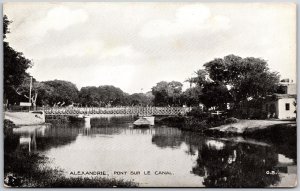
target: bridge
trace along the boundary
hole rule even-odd
[[[51,108],[41,108],[41,110],[44,110],[45,114],[48,115],[68,115],[89,114],[87,115],[96,114],[114,114],[135,115],[144,116],[153,115],[163,115],[168,116],[181,115],[185,115],[189,110],[190,112],[190,108],[184,107],[112,107],[108,108],[102,107],[72,107],[58,108],[53,107]]]

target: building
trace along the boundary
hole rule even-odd
[[[287,80],[283,81],[281,81],[279,85],[279,93],[269,96],[266,97],[264,103],[261,110],[267,114],[267,118],[288,119],[292,119],[296,118],[296,97],[297,99],[296,92],[296,84],[291,81],[291,83]]]

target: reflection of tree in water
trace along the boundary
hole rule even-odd
[[[119,134],[123,130],[125,130],[120,127],[127,127],[126,122],[132,121],[132,116],[124,116],[120,117],[110,117],[96,118],[92,118],[90,122],[91,125],[89,129],[85,128],[85,122],[77,122],[57,124],[54,123],[51,128],[47,129],[45,136],[41,137],[37,137],[37,150],[46,150],[50,148],[69,144],[74,141],[75,141],[77,136],[81,134],[85,136],[91,136],[97,134],[104,134],[108,135]]]
[[[213,147],[206,144],[199,150],[199,155],[197,161],[197,165],[193,168],[192,172],[200,176],[204,176],[204,180],[203,184],[207,187],[265,187],[276,184],[280,180],[279,175],[267,175],[265,171],[272,171],[278,162],[278,156],[273,148],[265,146],[252,145],[241,143],[237,143],[235,144],[224,144],[223,148],[222,146]]]
[[[246,136],[251,137],[252,137],[258,140],[262,140],[271,144],[275,147],[277,152],[282,154],[289,158],[293,159],[296,164],[297,162],[297,133],[297,127],[289,126],[277,125],[275,125],[270,128],[263,129],[259,131],[254,132]]]
[[[37,150],[48,150],[48,149],[57,147],[70,144],[71,142],[75,141],[77,136],[78,136],[80,129],[76,128],[66,128],[56,127],[52,127],[48,129],[47,130],[44,136],[42,136],[36,137]]]
[[[15,151],[19,144],[19,140],[20,136],[18,135],[13,134],[12,129],[11,129],[9,133],[6,135],[4,135],[4,152],[6,153],[10,153],[14,151]]]
[[[91,127],[95,127],[99,128],[104,127],[124,127],[124,124],[128,124],[133,122],[134,121],[134,117],[132,116],[107,116],[109,117],[92,118],[91,119]]]
[[[155,133],[152,137],[152,143],[156,145],[161,148],[171,147],[172,148],[176,148],[180,146],[183,141],[181,135],[181,131],[177,129],[173,128],[165,127],[156,127],[155,132]]]
[[[176,128],[174,128],[163,126],[156,126],[155,129],[155,133],[152,137],[152,143],[156,145],[161,148],[168,148],[166,147],[174,148],[178,148],[182,143],[186,143],[189,149],[185,151],[189,155],[195,155],[197,152],[198,148],[202,146],[203,142],[205,139],[203,135],[193,132],[182,131]]]

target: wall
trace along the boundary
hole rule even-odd
[[[287,90],[287,94],[297,94],[296,85],[297,84],[288,84]]]
[[[296,106],[294,104],[295,98],[281,98],[283,99],[279,99],[278,102],[279,115],[278,116],[279,119],[283,119],[296,118],[296,113],[293,112],[296,110]],[[286,111],[285,104],[288,103],[290,104],[290,110]]]

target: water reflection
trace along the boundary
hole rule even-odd
[[[26,151],[26,149],[29,153],[37,150],[37,142],[36,137],[44,137],[45,135],[46,130],[49,128],[49,125],[38,125],[34,126],[21,126],[20,128],[14,129],[13,130],[13,134],[18,136],[19,138],[19,150]]]
[[[163,126],[155,129],[155,132],[153,136],[152,137],[152,143],[158,146],[158,147],[165,148],[167,147],[176,148],[180,147],[181,143],[183,142],[181,136],[181,131],[178,129]]]
[[[67,172],[79,170],[100,170],[108,171],[114,178],[113,171],[129,171],[134,170],[139,171],[150,170],[152,174],[148,176],[115,176],[115,178],[133,179],[143,186],[161,186],[212,187],[262,187],[291,185],[296,176],[296,146],[294,139],[283,143],[271,141],[267,142],[238,137],[232,138],[213,138],[190,132],[184,132],[177,129],[165,126],[157,126],[146,129],[132,129],[133,116],[103,118],[92,118],[89,123],[57,123],[50,126],[24,127],[13,131],[13,135],[5,138],[5,153],[19,150],[40,153],[54,160],[48,166],[52,168],[58,167],[62,168]],[[170,171],[172,176],[158,176],[153,173],[156,171]]]
[[[199,151],[197,162],[197,166],[193,167],[193,171],[198,174],[201,172],[200,176],[204,176],[204,180],[203,184],[207,187],[264,187],[276,184],[279,180],[279,174],[267,175],[266,172],[274,170],[278,162],[278,155],[272,147],[263,147],[255,145],[251,145],[242,143],[233,143],[229,142],[225,144],[217,143],[217,146],[212,147],[211,144],[205,144]]]

